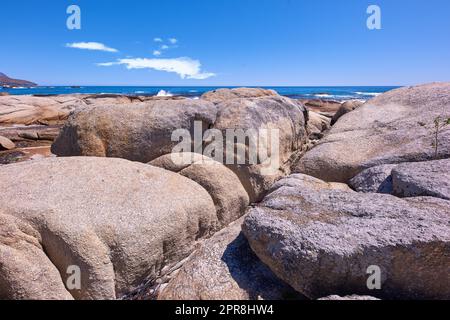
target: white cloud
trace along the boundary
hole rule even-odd
[[[115,62],[100,63],[99,66],[125,65],[127,69],[151,69],[161,71],[176,73],[183,79],[196,79],[203,80],[214,76],[217,74],[206,72],[202,72],[201,68],[201,64],[198,60],[194,60],[188,57],[179,57],[181,58],[165,59],[150,59],[146,58],[124,59],[120,59]]]
[[[169,46],[165,45],[162,45],[161,48],[162,50],[166,50],[169,49]]]
[[[154,42],[163,42],[163,40],[161,38],[157,37],[155,39],[154,37]]]
[[[163,53],[162,52],[158,50],[154,50],[153,53],[154,56],[159,56]]]
[[[102,51],[109,52],[118,52],[118,50],[113,48],[108,47],[105,45],[101,43],[95,42],[79,42],[77,43],[68,43],[67,42],[66,47],[70,48],[74,48],[88,50]]]
[[[175,44],[179,41],[175,38],[171,38],[167,40],[172,44]]]

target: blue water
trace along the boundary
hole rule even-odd
[[[232,87],[150,87],[128,86],[83,86],[79,87],[61,86],[41,86],[33,88],[0,88],[0,92],[5,91],[12,95],[44,95],[67,94],[118,94],[141,95],[152,95],[163,94],[162,90],[167,94],[178,96],[195,97],[200,97],[203,93],[220,88],[234,88]],[[316,99],[318,98],[332,100],[343,100],[356,99],[367,100],[377,95],[398,87],[387,87],[383,86],[377,87],[371,86],[369,87],[263,87],[268,89],[272,89],[278,92],[279,94],[293,98],[304,99]]]

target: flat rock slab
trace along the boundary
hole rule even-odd
[[[450,202],[442,199],[424,197],[405,199],[383,194],[367,194],[324,189],[320,190],[300,187],[287,183],[267,196],[259,206],[251,209],[243,224],[243,230],[253,250],[263,262],[269,266],[274,273],[298,291],[311,298],[318,298],[334,294],[343,296],[351,294],[366,295],[390,299],[450,299],[450,280],[448,276],[450,263],[450,227],[449,222]],[[368,268],[376,265],[380,271],[381,290],[369,290],[367,283],[369,279]]]

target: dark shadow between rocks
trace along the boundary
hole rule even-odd
[[[306,298],[280,279],[265,265],[258,258],[251,249],[242,231],[237,238],[228,245],[221,259],[228,267],[230,274],[239,286],[248,293],[251,300],[304,300]]]

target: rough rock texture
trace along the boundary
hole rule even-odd
[[[356,100],[351,100],[343,103],[339,109],[337,111],[333,117],[331,123],[333,125],[344,115],[358,108],[364,104],[362,101]]]
[[[245,149],[245,164],[236,165],[237,159],[230,167],[238,176],[249,195],[251,202],[258,201],[263,195],[278,178],[288,172],[290,166],[289,159],[293,153],[302,149],[307,139],[306,127],[307,112],[303,105],[294,100],[279,96],[244,99],[234,99],[223,102],[217,105],[219,111],[213,128],[219,130],[226,136],[227,129],[243,130],[245,132],[254,129],[254,133],[249,135],[254,142],[258,141],[258,151],[266,150],[268,159],[263,154],[259,153],[258,164],[250,164],[248,158],[249,144],[236,143],[237,147]],[[279,138],[279,152],[275,153],[270,141],[274,134],[273,129],[278,130]],[[269,130],[267,139],[258,139],[256,135],[260,133],[260,129]],[[264,170],[274,168],[268,173]],[[226,150],[224,150],[224,159],[226,159]]]
[[[322,139],[324,131],[328,130],[330,127],[330,119],[327,117],[315,112],[309,110],[308,114],[307,131],[308,131],[309,139],[314,140]]]
[[[0,97],[0,124],[26,124],[26,125],[42,123],[60,123],[64,121],[72,110],[73,110],[86,104],[84,102],[80,97],[68,95],[67,96],[45,97],[37,97],[24,95],[22,96],[4,96]]]
[[[27,125],[34,124],[63,124],[71,112],[84,106],[139,103],[146,101],[169,100],[179,100],[184,99],[179,97],[162,97],[140,96],[132,96],[112,94],[102,94],[86,95],[82,94],[64,95],[36,95],[32,96],[26,95],[8,95],[4,96],[0,94],[0,125],[11,124],[23,124]]]
[[[312,111],[320,114],[327,117],[332,118],[337,111],[338,111],[341,106],[342,103],[338,101],[331,100],[317,99],[299,99],[299,101],[305,105],[309,111]]]
[[[184,100],[179,101],[169,100],[167,101],[147,101],[146,103],[102,105],[80,109],[71,115],[52,147],[52,152],[60,156],[88,156],[115,157],[142,162],[148,162],[160,156],[172,152],[173,147],[177,145],[178,141],[172,141],[172,133],[178,129],[187,129],[193,138],[194,121],[201,121],[203,132],[213,124],[216,118],[216,108],[212,103],[204,101]]]
[[[350,192],[354,192],[348,185],[341,183],[328,183],[316,178],[302,174],[291,174],[291,175],[280,180],[273,184],[270,190],[272,192],[282,187],[294,187],[299,189],[303,189],[314,190],[318,191],[326,189],[333,190],[338,190]]]
[[[249,198],[247,193],[237,176],[229,169],[222,164],[199,154],[191,153],[182,153],[180,154],[169,154],[153,160],[150,164],[156,166],[178,173],[200,184],[211,196],[215,204],[219,223],[221,227],[225,226],[241,217],[249,204]],[[183,161],[183,157],[187,157],[187,161]]]
[[[191,253],[197,240],[210,235],[212,229],[218,222],[213,201],[205,189],[196,183],[177,174],[145,164],[135,163],[121,159],[76,157],[72,158],[54,158],[9,165],[0,168],[0,298],[29,299],[67,298],[86,299],[113,299],[128,293],[144,282],[159,277],[162,269],[183,260]],[[67,268],[72,265],[79,266],[81,271],[81,290],[66,290],[64,284],[68,278]]]
[[[164,300],[253,300],[266,299],[275,300],[300,298],[301,296],[290,287],[275,276],[256,256],[250,248],[246,239],[241,233],[241,226],[243,219],[240,219],[215,235],[211,238],[205,241],[183,266],[176,275],[160,293],[157,299]]]
[[[346,182],[365,169],[382,164],[392,164],[404,162],[414,162],[431,160],[435,158],[433,145],[434,119],[439,116],[450,117],[450,83],[434,83],[412,87],[407,87],[390,91],[371,100],[339,120],[332,128],[327,136],[313,149],[306,154],[293,168],[294,172],[305,173],[327,181]],[[446,126],[439,135],[440,145],[438,152],[438,159],[450,158],[450,126]]]
[[[450,159],[443,160],[431,161],[415,163],[407,163],[401,164],[392,170],[393,191],[396,196],[404,197],[430,196],[450,200]]]
[[[239,98],[253,98],[258,97],[277,96],[278,94],[276,91],[272,90],[257,88],[238,88],[228,89],[220,89],[207,92],[202,95],[201,99],[209,101],[214,103],[218,103],[229,100]]]
[[[216,104],[204,100],[156,101],[148,101],[144,103],[94,106],[80,109],[74,112],[62,130],[52,147],[52,152],[60,156],[75,156],[79,155],[116,157],[143,162],[148,162],[173,151],[178,142],[172,141],[172,132],[177,129],[187,129],[193,135],[195,120],[201,121],[203,134],[208,128],[208,135],[204,135],[203,146],[194,146],[188,151],[201,152],[228,166],[239,178],[250,198],[251,202],[259,200],[277,178],[290,172],[292,153],[304,151],[307,138],[306,127],[307,111],[300,103],[294,100],[276,95],[255,98],[236,98]],[[227,162],[226,146],[228,137],[232,140],[233,134],[243,133],[247,137],[235,142],[235,148],[231,156],[231,161]],[[279,133],[279,140],[273,140],[279,143],[279,153],[272,144],[272,138],[276,138],[275,133]],[[250,162],[249,155],[257,155],[257,162]],[[258,145],[256,149],[251,147],[250,141]],[[265,129],[268,136],[262,138]],[[223,155],[222,160],[214,156]],[[257,150],[252,154],[250,150]],[[217,149],[217,143],[221,149]]]
[[[10,150],[15,148],[16,147],[14,143],[9,139],[3,136],[0,136],[0,150]]]
[[[450,159],[439,160],[420,162],[407,162],[395,165],[386,165],[376,166],[365,170],[350,180],[350,184],[357,192],[372,192],[393,194],[399,197],[406,197],[429,196],[450,200]]]
[[[393,165],[387,164],[373,167],[365,170],[360,173],[356,176],[350,180],[349,184],[358,192],[373,193],[379,193],[392,194],[393,190],[391,172],[398,165]]]
[[[334,301],[332,300],[339,301],[353,301],[362,300],[360,301],[381,300],[379,299],[371,296],[367,296],[351,295],[342,297],[337,295],[332,295],[330,296],[318,299],[319,300],[323,300]]]
[[[450,201],[427,197],[404,199],[382,194],[368,194],[324,189],[320,190],[296,187],[286,183],[267,196],[259,206],[251,209],[243,224],[243,231],[252,249],[264,263],[268,265],[274,273],[298,291],[311,298],[318,298],[333,294],[344,295],[352,294],[367,295],[390,299],[450,299],[450,284],[448,274],[450,263],[450,227],[449,223]],[[381,269],[381,290],[371,290],[367,289],[368,267],[375,265]]]

